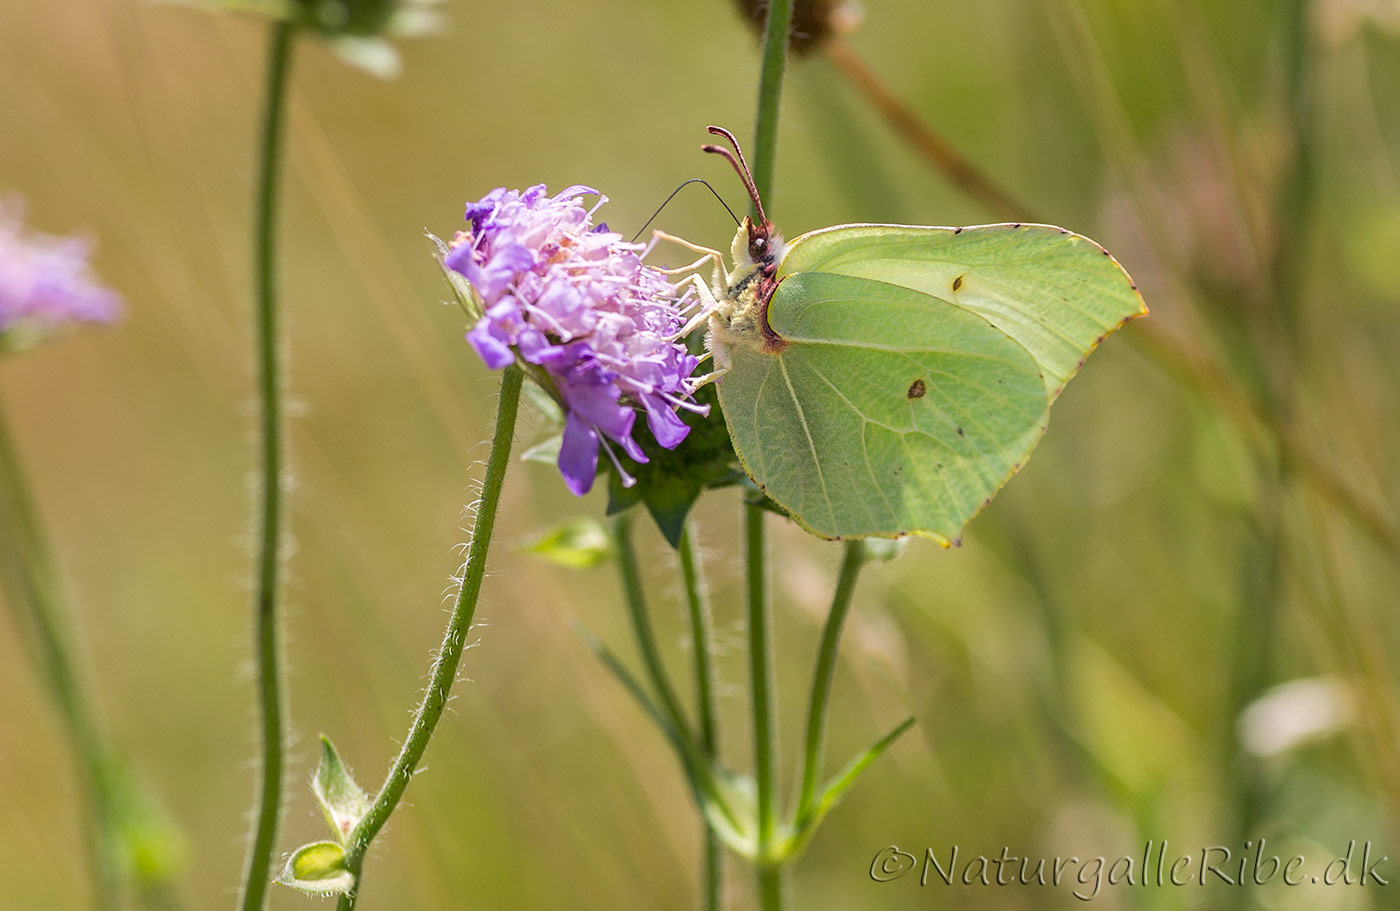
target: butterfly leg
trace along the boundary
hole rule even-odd
[[[698,269],[711,259],[711,255],[708,253],[692,263],[684,266],[668,269],[657,268],[661,274],[669,276],[692,272]]]
[[[707,384],[721,379],[729,370],[728,362],[713,372],[689,379],[693,391]],[[715,359],[715,350],[708,350],[697,360],[697,367],[709,360]],[[707,347],[711,338],[707,333]],[[725,353],[727,362],[727,351]]]
[[[728,272],[724,269],[723,260],[723,254],[719,251],[698,245],[677,236],[668,234],[662,231],[656,230],[653,234],[654,239],[668,241],[695,252],[704,254],[704,258],[696,264],[695,268],[706,259],[711,259],[715,262],[716,276],[716,285],[720,287],[728,287],[730,283]]]
[[[725,367],[699,377],[692,378],[691,383],[693,389],[698,389],[712,382],[716,382],[721,379],[729,372],[729,368]]]
[[[688,320],[672,339],[674,341],[684,338],[707,322],[711,316],[720,306],[712,291],[699,276],[691,274],[682,284],[688,284],[700,302],[700,307],[697,313]]]

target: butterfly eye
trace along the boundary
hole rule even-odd
[[[749,249],[750,257],[756,260],[761,259],[768,248],[768,242],[766,238],[761,236],[751,239]]]

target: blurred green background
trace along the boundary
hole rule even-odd
[[[870,860],[882,847],[1039,857],[1140,855],[1149,838],[1192,852],[1267,836],[1270,852],[1323,864],[1356,838],[1390,858],[1391,887],[1104,888],[1096,907],[1351,909],[1400,907],[1399,597],[1400,333],[1400,13],[1380,1],[994,0],[978,3],[872,0],[850,44],[895,94],[1041,219],[1094,236],[1135,275],[1154,315],[1111,339],[1060,401],[1037,455],[952,552],[915,540],[898,561],[867,570],[847,632],[833,709],[831,768],[910,713],[919,723],[830,816],[795,871],[795,908],[1078,908],[1070,889],[871,882]],[[724,164],[698,153],[709,122],[751,135],[758,62],[754,38],[727,2],[458,3],[448,36],[402,44],[404,76],[376,82],[305,41],[295,62],[282,255],[295,417],[287,660],[294,745],[281,849],[322,837],[307,782],[324,731],[368,787],[386,770],[440,635],[497,386],[468,347],[422,233],[455,231],[464,203],[497,186],[592,184],[613,198],[601,217],[629,235],[683,178],[706,175],[738,208],[743,195]],[[58,233],[82,226],[100,243],[99,272],[130,301],[127,322],[0,363],[0,387],[77,620],[90,683],[111,736],[182,832],[176,894],[185,908],[232,905],[254,781],[248,575],[251,465],[250,200],[264,23],[132,0],[0,1],[0,193],[22,192],[35,226]],[[688,908],[694,903],[700,828],[667,744],[571,632],[577,618],[632,658],[613,573],[556,569],[518,549],[537,530],[575,513],[602,514],[602,494],[576,502],[547,465],[514,467],[466,672],[419,776],[368,861],[361,908]],[[789,68],[772,213],[787,235],[852,220],[963,224],[1002,220],[919,159],[819,51]],[[0,619],[0,908],[65,909],[89,906],[71,754],[9,610]],[[773,538],[785,774],[791,780],[805,689],[840,550],[775,520]],[[717,616],[727,757],[748,767],[737,491],[708,495],[698,510]],[[674,559],[649,523],[640,545],[668,658],[685,681],[686,643]],[[733,224],[700,189],[669,206],[662,226],[701,244],[727,247]],[[1240,711],[1276,683],[1324,677],[1322,700],[1285,699],[1243,748]],[[1329,734],[1267,750],[1290,721]],[[746,908],[750,886],[736,862],[728,898]],[[301,908],[310,900],[279,888],[270,907]]]

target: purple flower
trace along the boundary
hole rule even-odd
[[[691,375],[698,362],[676,338],[684,321],[681,308],[686,298],[660,271],[641,262],[646,248],[591,222],[593,212],[608,200],[591,187],[573,186],[550,198],[543,184],[521,192],[500,188],[465,208],[469,230],[456,234],[444,262],[471,284],[482,315],[466,337],[490,369],[502,368],[518,357],[545,370],[567,411],[558,465],[569,489],[579,496],[589,491],[596,473],[600,444],[628,485],[633,481],[622,468],[607,441],[618,444],[631,459],[644,464],[648,459],[632,435],[639,412],[659,445],[674,449],[690,430],[675,414],[678,406],[706,414],[709,408],[693,404]],[[584,207],[583,196],[599,197],[592,210]]]
[[[14,200],[0,200],[0,348],[22,347],[72,324],[89,322],[112,323],[122,311],[122,298],[115,292],[97,283],[90,270],[88,244],[77,238],[52,236],[25,227],[21,220],[22,206]]]

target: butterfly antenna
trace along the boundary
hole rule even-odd
[[[738,142],[732,133],[723,127],[712,125],[707,128],[710,133],[725,138],[733,147],[733,153],[724,147],[711,144],[702,145],[703,151],[720,155],[729,161],[744,183],[761,221],[766,223],[767,219],[757,189]]]
[[[638,231],[631,240],[634,244],[638,239],[655,220],[669,203],[689,184],[698,183],[705,185],[731,216],[737,225],[739,221],[737,216],[720,195],[705,179],[696,177],[686,180],[676,188]]]

